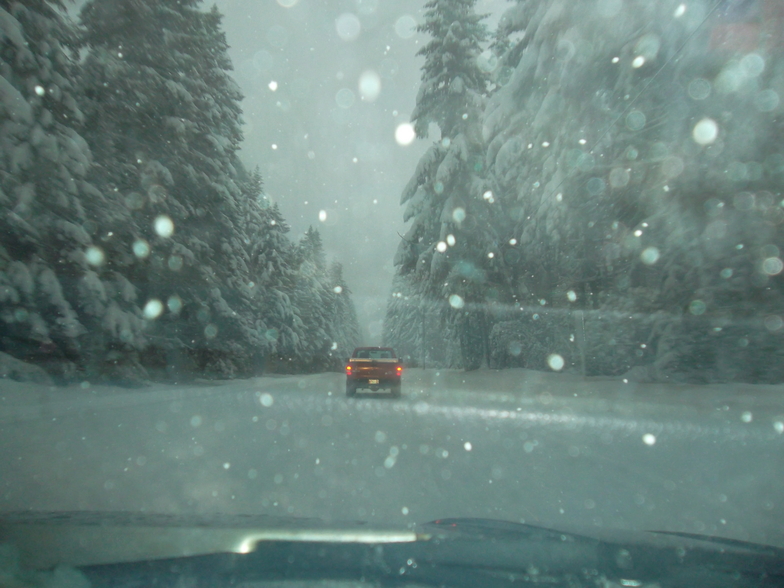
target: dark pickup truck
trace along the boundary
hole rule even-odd
[[[392,397],[399,397],[401,393],[401,379],[403,367],[392,348],[384,347],[361,347],[355,349],[351,357],[346,363],[346,396],[351,397],[356,394],[357,389],[364,388],[374,391],[381,389],[389,389]]]

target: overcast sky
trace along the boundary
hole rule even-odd
[[[415,55],[428,39],[412,30],[422,19],[425,0],[217,0],[235,69],[234,76],[244,94],[245,139],[240,157],[249,169],[260,166],[269,198],[278,202],[296,240],[312,224],[320,229],[328,257],[342,262],[368,343],[380,343],[381,325],[394,271],[392,260],[404,227],[400,195],[430,141],[420,139],[404,147],[396,141],[396,127],[409,121],[419,85],[422,60]],[[478,0],[478,12],[492,13],[495,18],[509,4],[504,0]]]
[[[424,0],[219,0],[236,79],[244,93],[245,140],[241,156],[247,167],[260,166],[268,195],[279,204],[295,239],[311,225],[320,229],[328,256],[342,262],[369,343],[380,343],[381,324],[394,270],[392,260],[404,227],[399,198],[429,142],[421,139],[403,147],[395,140],[396,127],[409,121],[419,84],[422,59],[415,54],[428,39],[412,30],[422,19]],[[509,4],[503,0],[479,0],[479,11],[497,13]]]

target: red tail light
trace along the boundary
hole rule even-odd
[[[345,370],[346,375],[351,375],[352,373],[352,366],[350,365],[346,365]]]
[[[396,366],[396,373],[397,375],[401,375],[403,370],[402,366]]]

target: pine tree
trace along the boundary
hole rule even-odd
[[[104,194],[127,207],[129,217],[110,229],[114,232],[116,246],[109,256],[140,290],[141,299],[146,305],[149,338],[155,347],[175,353],[186,350],[200,369],[225,375],[250,371],[271,348],[254,310],[246,235],[241,231],[243,208],[235,155],[241,139],[241,94],[231,78],[227,47],[217,11],[201,13],[198,0],[89,0],[82,9],[83,43],[87,50],[81,85],[85,96],[85,135],[97,157],[92,178]]]
[[[251,276],[253,281],[254,308],[263,322],[263,335],[272,346],[270,355],[294,357],[299,353],[300,337],[297,326],[298,320],[296,310],[291,301],[296,281],[294,247],[287,237],[289,229],[276,203],[272,205],[264,193],[261,175],[257,167],[247,183],[245,198],[246,212],[244,216],[248,238]]]
[[[329,331],[333,340],[330,350],[334,365],[340,368],[344,359],[350,356],[354,349],[361,344],[361,337],[360,330],[355,308],[350,296],[351,292],[344,278],[342,265],[336,261],[329,265],[327,286],[331,288],[331,297],[328,314],[330,321]]]
[[[2,0],[0,4],[0,207],[0,319],[3,324],[0,349],[15,356],[40,362],[62,377],[133,379],[140,376],[134,353],[143,345],[141,314],[135,304],[136,292],[126,278],[105,263],[106,243],[113,240],[112,232],[98,232],[94,210],[111,208],[85,179],[91,164],[91,154],[84,140],[75,129],[84,118],[76,103],[73,82],[75,66],[70,53],[74,45],[74,33],[60,2],[41,0],[14,1]]]
[[[425,4],[425,21],[418,28],[419,32],[427,33],[432,39],[417,54],[426,58],[422,70],[422,80],[412,118],[418,138],[427,138],[430,123],[437,124],[443,137],[453,137],[466,129],[465,121],[470,118],[475,121],[483,107],[483,96],[486,90],[487,76],[477,65],[477,59],[482,50],[481,46],[487,39],[486,26],[481,22],[484,17],[475,13],[476,0],[431,0]]]
[[[438,125],[442,139],[430,148],[421,159],[415,173],[403,193],[401,203],[407,205],[403,219],[411,224],[399,247],[395,260],[401,280],[408,281],[408,300],[418,300],[423,305],[434,299],[440,300],[445,311],[443,319],[463,341],[461,366],[471,369],[480,365],[484,352],[484,332],[481,304],[486,283],[487,255],[493,255],[493,232],[488,220],[493,199],[483,178],[484,149],[480,123],[487,90],[488,76],[478,67],[477,59],[487,35],[481,16],[474,13],[475,0],[433,0],[426,4],[425,21],[419,30],[430,34],[432,38],[419,54],[425,57],[420,90],[412,117],[418,136],[425,137],[431,124]],[[422,314],[394,299],[389,303],[401,312]],[[403,347],[417,348],[413,343]]]
[[[296,329],[299,339],[298,355],[292,358],[293,368],[300,371],[318,371],[329,368],[330,354],[333,340],[330,334],[329,302],[331,294],[326,273],[326,261],[320,233],[310,226],[297,245],[296,256],[296,279],[292,298],[297,314]]]

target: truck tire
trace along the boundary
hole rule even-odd
[[[357,389],[355,385],[347,382],[346,387],[346,396],[349,397],[353,397],[356,395],[356,391]]]

